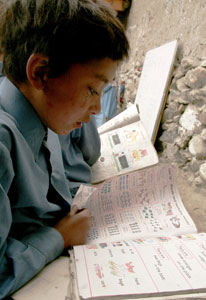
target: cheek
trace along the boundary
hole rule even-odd
[[[88,94],[88,92],[80,93],[77,91],[71,91],[71,89],[67,91],[69,92],[67,93],[60,93],[56,99],[55,104],[52,100],[51,107],[52,111],[53,109],[54,116],[59,114],[60,119],[69,120],[75,120],[80,118],[88,111],[91,104],[91,98]]]
[[[78,111],[78,112],[82,111],[83,112],[87,110],[91,104],[91,97],[87,94],[89,93],[83,93],[81,94],[82,95],[78,94],[72,98],[72,101],[70,103],[70,107],[74,110]]]
[[[84,101],[79,101],[77,98],[76,100],[70,101],[65,102],[61,109],[62,110],[63,118],[65,119],[72,120],[70,121],[75,120],[81,118],[81,116],[85,114],[85,113],[88,109],[87,103]]]

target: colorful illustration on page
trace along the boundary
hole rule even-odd
[[[127,276],[128,273],[135,273],[134,268],[134,266],[132,262],[130,261],[123,264],[119,264],[113,261],[108,261],[108,264],[111,274],[117,277],[123,277]]]
[[[112,154],[115,164],[116,167],[119,172],[122,168],[123,169],[129,168],[129,165],[127,157],[125,153],[123,152],[120,153],[116,152],[118,153],[113,152]]]
[[[103,274],[101,266],[98,264],[94,264],[95,273],[99,279],[102,279],[104,276],[104,274]]]
[[[131,155],[134,161],[138,161],[147,156],[148,154],[147,149],[142,149],[136,150],[138,149],[133,149],[131,153]]]
[[[132,142],[136,141],[138,134],[137,130],[133,129],[132,131],[126,131],[125,134],[126,138],[128,142]]]
[[[162,206],[164,211],[167,217],[168,216],[172,216],[173,214],[173,210],[171,202],[167,202],[169,203],[163,203]]]
[[[173,216],[175,217],[170,218],[170,220],[172,224],[175,228],[180,228],[181,225],[180,220],[177,216]]]
[[[135,161],[139,161],[140,159],[140,158],[139,154],[137,150],[132,150],[132,156]]]
[[[196,240],[195,236],[191,234],[186,234],[182,235],[178,235],[177,237],[178,239],[187,240]]]

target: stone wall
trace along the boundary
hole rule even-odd
[[[201,187],[206,188],[206,80],[206,59],[205,55],[206,47],[206,0],[147,0],[141,1],[137,0],[133,0],[131,6],[127,23],[127,34],[130,42],[131,48],[129,59],[120,65],[117,75],[118,88],[125,81],[124,103],[119,107],[119,111],[126,109],[130,104],[134,103],[145,55],[147,51],[153,48],[158,47],[177,38],[179,44],[176,64],[168,94],[168,98],[162,118],[155,146],[160,156],[160,160],[170,162],[176,165],[185,171],[185,175],[189,182]]]
[[[155,146],[158,151],[162,161],[170,161],[182,168],[187,173],[187,177],[190,182],[195,182],[196,185],[204,187],[206,182],[206,59],[198,60],[185,57],[176,67],[169,91],[168,98],[162,118],[160,128]]]

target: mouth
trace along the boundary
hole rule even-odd
[[[82,126],[82,122],[76,122],[75,125],[76,128],[81,128]]]

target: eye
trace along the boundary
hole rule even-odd
[[[93,89],[94,88],[89,87],[90,94],[93,96],[94,95],[98,95],[98,92]]]

